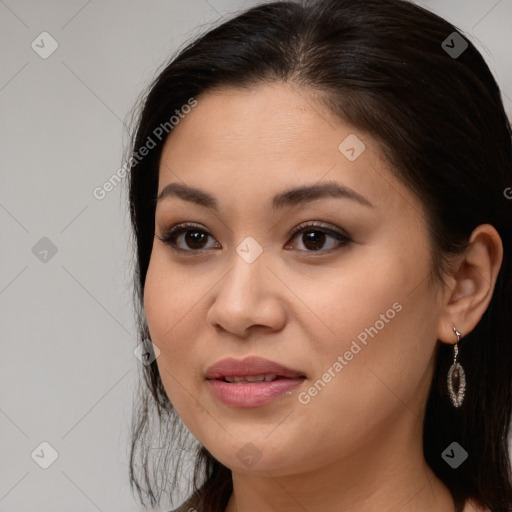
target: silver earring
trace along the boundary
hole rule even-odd
[[[453,329],[457,337],[457,341],[454,345],[454,355],[453,362],[448,372],[447,379],[448,390],[451,401],[454,407],[457,408],[461,406],[465,397],[466,383],[465,373],[459,362],[457,362],[458,350],[458,344],[460,340],[460,333],[454,326]]]

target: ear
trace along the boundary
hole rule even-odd
[[[453,329],[454,325],[461,334],[461,339],[473,330],[485,312],[491,300],[502,261],[503,255],[503,247],[501,239],[495,228],[489,224],[483,224],[474,229],[470,237],[468,246],[462,255],[457,257],[447,279],[448,286],[445,295],[445,302],[439,320],[437,337],[441,341],[447,343],[453,343],[458,340]]]

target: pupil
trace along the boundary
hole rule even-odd
[[[318,231],[308,231],[303,234],[303,238],[306,237],[304,244],[307,248],[315,250],[321,249],[325,242],[325,233]]]
[[[206,234],[198,231],[188,231],[185,236],[185,240],[188,245],[193,247],[197,247],[198,246],[194,244],[199,244],[199,248],[201,248],[202,247],[201,242],[204,242],[205,237],[206,239]]]

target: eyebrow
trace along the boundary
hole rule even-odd
[[[273,210],[277,210],[302,205],[317,199],[330,197],[348,199],[356,202],[367,207],[374,208],[374,205],[366,198],[354,190],[350,188],[333,181],[329,181],[322,184],[295,187],[280,193],[274,196],[271,201]],[[219,209],[219,203],[215,197],[201,189],[178,183],[171,183],[166,186],[157,197],[157,203],[166,198],[174,197],[205,207],[218,211]]]

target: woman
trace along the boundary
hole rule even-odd
[[[512,346],[511,205],[512,163],[511,130],[495,80],[474,45],[449,22],[413,4],[399,0],[322,0],[303,2],[277,2],[255,7],[209,31],[184,49],[159,75],[146,96],[131,146],[129,199],[136,244],[136,303],[139,310],[141,340],[151,339],[158,357],[144,368],[145,387],[135,416],[131,458],[131,481],[143,500],[158,503],[157,488],[172,492],[180,479],[190,476],[192,496],[178,511],[447,511],[511,511],[512,487],[507,438],[511,415]],[[158,418],[161,440],[149,446],[151,420]],[[193,476],[186,469],[187,449],[197,449]]]

